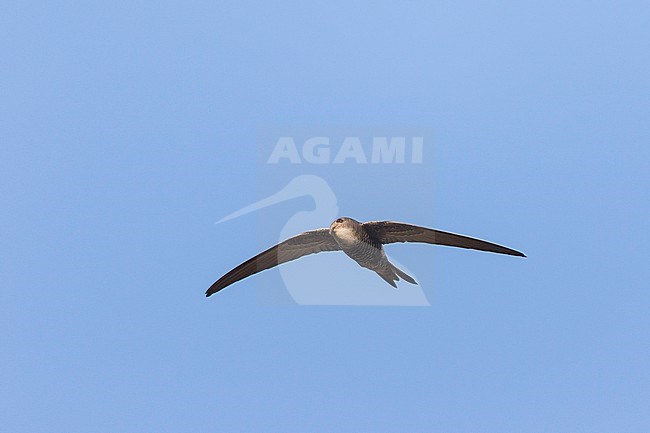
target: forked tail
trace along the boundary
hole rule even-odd
[[[393,287],[398,288],[396,283],[400,278],[412,284],[417,284],[416,280],[399,269],[391,263],[388,263],[388,266],[380,271],[376,271],[379,276],[380,276]]]
[[[417,285],[417,284],[416,280],[404,272],[402,271],[392,264],[391,265],[391,266],[394,272],[401,278],[409,283]]]

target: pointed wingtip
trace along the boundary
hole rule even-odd
[[[205,295],[207,297],[209,297],[218,291],[219,290],[213,290],[213,287],[211,287],[206,290]]]
[[[503,249],[499,251],[488,251],[491,252],[495,252],[512,256],[521,257],[526,258],[527,257],[524,253],[517,250],[511,249],[512,248],[503,247]]]

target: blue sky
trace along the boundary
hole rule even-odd
[[[650,425],[649,223],[650,97],[650,4],[646,2],[333,2],[229,5],[200,2],[15,2],[1,6],[0,193],[1,198],[0,425],[11,432],[367,431],[480,432],[533,431],[647,432]],[[283,187],[297,173],[279,166],[270,177],[260,159],[260,131],[291,126],[321,128],[430,128],[433,137],[420,167],[301,166],[300,172],[323,175],[334,189],[340,213],[362,220],[394,218],[483,238],[523,250],[528,260],[425,245],[394,245],[387,251],[417,275],[431,307],[298,306],[292,303],[277,269],[246,279],[206,300],[204,290],[224,272],[280,238],[283,221],[313,205],[305,196],[217,225],[215,221]]]

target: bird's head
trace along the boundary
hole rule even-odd
[[[359,225],[360,223],[352,218],[346,217],[340,217],[331,223],[329,230],[332,235],[338,231],[342,231],[342,230],[346,231],[351,229]]]

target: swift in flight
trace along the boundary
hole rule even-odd
[[[390,263],[383,248],[384,244],[403,242],[415,242],[449,246],[490,252],[522,257],[526,257],[523,253],[497,244],[461,235],[409,224],[389,221],[376,221],[361,223],[349,217],[341,217],[334,221],[329,227],[308,231],[288,239],[255,256],[231,270],[216,281],[205,293],[209,296],[236,282],[259,272],[299,258],[308,255],[328,251],[342,251],[360,265],[375,272],[389,284],[394,287],[400,278],[412,284],[418,284],[413,278]]]

